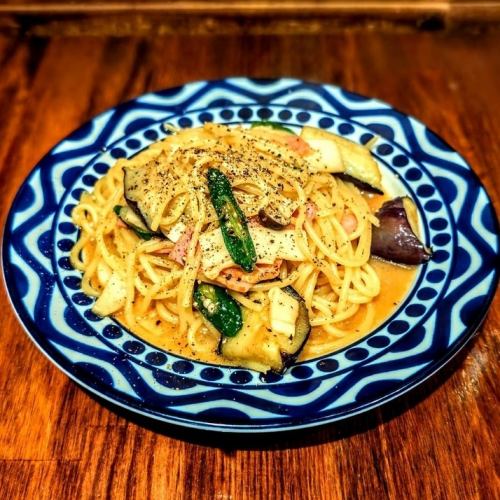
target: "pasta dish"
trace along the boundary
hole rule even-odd
[[[319,356],[350,343],[365,335],[390,314],[411,284],[414,265],[426,261],[431,253],[418,239],[418,216],[413,202],[406,197],[391,200],[383,192],[382,176],[368,145],[362,146],[320,129],[304,127],[299,135],[275,123],[261,122],[248,127],[230,127],[209,123],[197,129],[170,129],[168,136],[129,159],[119,159],[88,193],[84,193],[71,215],[81,232],[70,256],[72,265],[82,272],[82,291],[96,299],[92,311],[101,316],[111,316],[140,337],[166,350],[202,361],[246,367],[264,372],[284,370],[300,353],[301,359]]]

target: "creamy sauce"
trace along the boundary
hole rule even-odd
[[[356,328],[364,320],[365,308],[361,308],[354,316],[343,322],[339,323],[339,327],[349,332],[344,336],[336,339],[319,327],[312,329],[309,339],[298,360],[305,360],[336,351],[362,338],[381,324],[395,312],[411,288],[416,276],[417,268],[404,267],[376,259],[371,259],[370,263],[380,278],[381,284],[381,290],[379,294],[371,303],[374,310],[374,316],[372,324],[367,328]],[[323,345],[327,347],[323,352],[316,353],[311,346]]]
[[[362,338],[386,320],[398,307],[404,299],[411,288],[415,278],[417,268],[413,268],[396,265],[373,258],[370,263],[379,276],[381,283],[381,292],[371,303],[374,310],[374,317],[372,323],[366,328],[356,328],[363,321],[366,308],[362,307],[353,317],[339,324],[339,327],[346,330],[346,334],[339,338],[333,337],[320,327],[313,328],[309,338],[298,360],[307,360],[336,351]],[[156,346],[169,352],[199,361],[221,365],[233,365],[227,360],[216,353],[220,335],[204,328],[197,338],[197,352],[193,351],[191,345],[186,340],[185,334],[180,334],[175,326],[161,322],[157,327],[157,332],[153,333],[141,328],[140,324],[132,330],[144,340]],[[125,324],[124,318],[120,313],[114,316],[120,323]],[[317,345],[325,347],[317,353]],[[202,353],[198,352],[201,346],[206,350]],[[201,334],[205,338],[200,338]]]
[[[390,263],[376,258],[371,258],[370,263],[380,278],[381,287],[379,295],[372,300],[371,304],[373,317],[371,322],[367,325],[363,325],[366,314],[366,307],[361,306],[358,312],[346,321],[338,323],[337,327],[345,331],[344,335],[335,336],[327,332],[321,327],[313,327],[309,337],[298,359],[302,361],[313,359],[319,356],[332,353],[353,343],[364,337],[376,328],[394,313],[402,302],[413,285],[417,272],[417,267],[408,267]],[[135,328],[129,328],[142,339],[161,349],[190,359],[218,365],[234,366],[234,364],[217,353],[220,337],[218,333],[203,327],[196,339],[196,353],[185,334],[180,333],[177,327],[163,321],[155,327],[155,334],[141,327],[139,322]],[[391,198],[386,195],[376,195],[364,194],[372,213],[377,211],[384,202]],[[115,314],[115,319],[126,326],[126,323],[122,313]]]

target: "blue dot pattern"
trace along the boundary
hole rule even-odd
[[[333,119],[332,119],[328,117],[324,118],[321,118],[319,121],[319,126],[324,129],[328,129],[332,127],[333,127],[334,123]]]
[[[354,128],[351,124],[347,123],[342,123],[344,124],[340,124],[338,128],[338,132],[342,135],[350,135],[354,132]]]
[[[311,368],[307,366],[302,365],[298,365],[300,366],[293,367],[291,371],[291,375],[296,378],[299,379],[306,379],[312,376],[313,372]]]
[[[186,374],[192,372],[194,368],[193,363],[189,361],[177,361],[173,363],[172,368],[176,373],[182,374]]]
[[[223,377],[223,373],[220,369],[216,368],[208,367],[210,368],[205,368],[201,371],[200,375],[203,380],[211,381],[215,381],[219,380]]]
[[[156,132],[156,130],[151,129],[144,132],[144,137],[149,140],[152,141],[154,141],[158,139],[158,132]]]
[[[388,329],[389,333],[391,333],[395,335],[399,335],[406,332],[409,328],[409,323],[405,321],[401,320],[397,320],[390,323]]]
[[[280,120],[286,120],[284,121],[290,120],[291,116],[292,118],[292,113],[288,110],[281,110],[278,115]]]
[[[310,114],[307,112],[301,112],[297,114],[297,120],[302,123],[308,122],[310,118]]]
[[[103,335],[108,338],[111,339],[116,339],[122,337],[123,334],[121,329],[118,326],[114,325],[107,325],[103,330]]]
[[[140,354],[144,352],[145,350],[145,346],[141,342],[135,341],[128,341],[123,344],[123,346],[124,350],[129,353],[132,354]]]
[[[345,355],[347,359],[351,360],[352,361],[359,361],[365,359],[368,355],[369,353],[367,349],[361,348],[354,348],[348,350]]]
[[[149,353],[148,353],[145,358],[147,363],[148,363],[155,366],[159,366],[163,365],[167,362],[168,358],[165,354],[161,352],[154,351]]]
[[[390,343],[390,339],[386,336],[381,335],[376,336],[371,337],[367,340],[367,344],[371,347],[376,348],[383,348],[389,345]]]
[[[252,379],[252,375],[247,371],[241,370],[237,370],[230,374],[230,380],[235,384],[241,385],[249,383]]]
[[[257,113],[258,117],[262,120],[267,120],[271,118],[273,114],[273,112],[268,108],[262,108],[257,111]]]
[[[187,117],[183,117],[178,120],[178,124],[180,128],[188,128],[192,127],[193,124],[191,119]]]
[[[110,153],[113,158],[117,159],[126,157],[126,153],[124,149],[116,147],[117,148],[113,148]]]
[[[201,123],[205,123],[212,122],[213,120],[213,115],[210,113],[204,112],[199,115],[199,120]]]
[[[329,358],[318,361],[316,365],[317,369],[323,372],[329,373],[337,370],[339,366],[339,362],[335,359],[330,359]]]

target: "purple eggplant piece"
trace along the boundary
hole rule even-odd
[[[412,229],[404,204],[403,197],[399,197],[392,200],[385,202],[376,214],[380,222],[380,227],[373,227],[371,250],[372,254],[387,260],[402,264],[415,265],[423,263],[429,260],[432,255],[429,249],[424,246]]]

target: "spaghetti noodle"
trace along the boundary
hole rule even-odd
[[[272,331],[270,289],[292,286],[305,301],[312,330],[307,351],[309,357],[323,354],[373,328],[375,320],[374,300],[381,292],[381,281],[370,259],[372,227],[379,224],[370,207],[371,201],[353,184],[312,166],[309,145],[299,137],[265,127],[247,128],[205,124],[203,128],[179,130],[130,159],[120,159],[96,183],[92,192],[83,194],[72,214],[73,221],[81,230],[70,256],[72,265],[83,273],[82,290],[88,295],[97,298],[96,313],[112,315],[131,330],[155,344],[197,359],[230,364],[235,362],[216,353],[220,334],[193,305],[193,290],[198,282],[223,285],[244,311],[245,329]],[[234,196],[246,219],[257,251],[257,262],[253,272],[247,274],[231,260],[220,235],[220,222],[210,198],[206,177],[208,168],[216,168],[230,180]],[[144,239],[117,215],[115,207],[131,205],[146,219],[149,239]],[[123,172],[134,171],[134,182],[141,178],[147,199],[127,200]],[[278,229],[264,227],[259,218],[269,206],[288,224]]]

